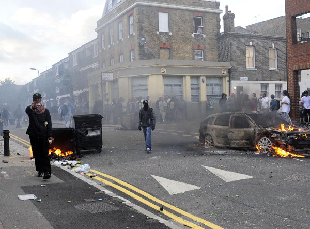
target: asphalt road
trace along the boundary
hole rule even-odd
[[[152,146],[153,150],[149,155],[144,151],[145,147],[143,133],[138,131],[129,131],[119,130],[112,126],[103,128],[103,148],[101,153],[84,153],[82,163],[88,163],[93,170],[112,176],[128,183],[160,200],[170,204],[191,214],[190,217],[180,216],[191,220],[194,216],[203,219],[205,223],[196,223],[202,227],[209,228],[205,225],[209,222],[224,228],[260,228],[264,229],[277,228],[294,228],[298,229],[310,227],[310,203],[309,188],[310,184],[309,159],[274,158],[263,155],[258,155],[253,151],[240,151],[229,149],[220,149],[206,150],[200,146],[197,137],[199,121],[186,123],[158,124],[152,134]],[[112,191],[128,199],[146,209],[152,211],[149,205],[131,197],[125,192],[118,190],[110,186],[106,187]],[[19,129],[11,128],[11,133],[28,140],[25,134],[25,128]],[[160,212],[153,211],[160,216],[165,217]]]

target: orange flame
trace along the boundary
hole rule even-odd
[[[286,128],[284,124],[280,124],[282,125],[279,127],[275,127],[275,129],[279,130],[284,132],[293,131],[296,129],[298,129],[291,126],[289,126]],[[300,130],[299,128],[298,130]]]
[[[53,149],[49,149],[49,156],[54,155],[56,155],[58,157],[68,157],[68,156],[73,154],[73,153],[72,151],[62,152],[61,150],[54,147]]]
[[[275,154],[272,156],[277,157],[289,157],[291,158],[296,157],[303,158],[306,156],[294,154],[286,151],[280,148],[281,147],[276,147],[272,146],[272,150],[273,149]]]
[[[33,154],[32,147],[29,147],[28,150],[29,150],[29,154],[30,158],[33,158]]]

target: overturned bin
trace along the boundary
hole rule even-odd
[[[81,150],[94,150],[100,153],[102,148],[102,116],[98,114],[91,114],[87,115],[73,115],[75,133],[76,145],[76,151],[79,156],[81,154]]]

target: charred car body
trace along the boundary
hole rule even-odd
[[[200,135],[199,140],[207,148],[214,146],[222,147],[243,148],[257,149],[261,152],[269,153],[280,149],[288,152],[292,154],[306,154],[310,153],[310,132],[301,128],[290,126],[286,121],[276,114],[272,113],[264,113],[254,112],[250,113],[234,112],[226,112],[211,115],[201,122],[199,131]]]

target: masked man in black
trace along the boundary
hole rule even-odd
[[[49,152],[49,144],[54,140],[52,136],[52,125],[51,116],[49,110],[45,108],[41,101],[42,96],[38,93],[33,95],[33,102],[31,105],[27,106],[25,111],[29,118],[29,125],[26,133],[29,135],[30,141],[32,148],[33,154],[35,161],[36,170],[38,173],[38,177],[43,177],[43,179],[49,179],[51,176],[51,167],[50,160],[48,156]]]
[[[152,132],[155,128],[156,123],[156,119],[154,114],[153,109],[148,106],[148,100],[144,100],[143,103],[143,108],[140,109],[139,114],[139,118],[138,129],[141,131],[143,128],[143,131],[146,143],[146,151],[149,152],[151,151],[151,130]]]

